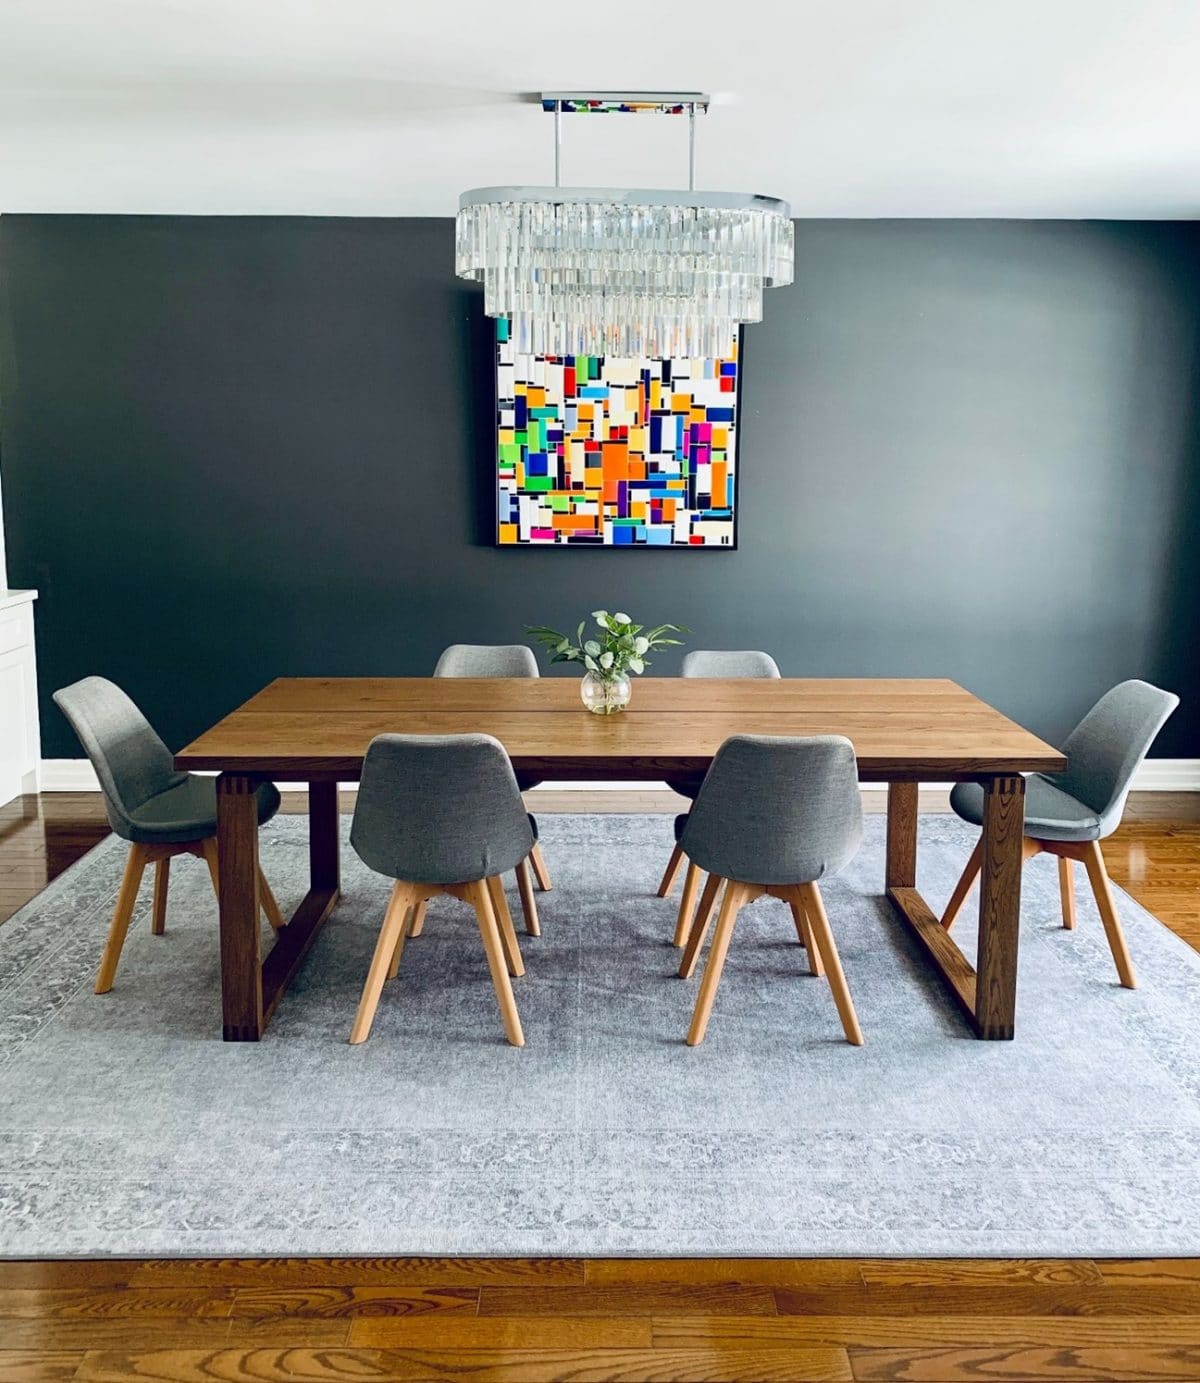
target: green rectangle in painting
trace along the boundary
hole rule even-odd
[[[529,411],[531,418],[544,420],[557,418],[560,410],[556,407],[541,407],[532,409]]]
[[[502,465],[514,466],[521,460],[521,447],[516,444],[500,443],[499,448],[499,459]]]
[[[541,476],[531,475],[527,473],[525,478],[524,489],[530,491],[550,491],[556,484],[556,478],[551,476]]]
[[[569,512],[570,502],[570,497],[564,494],[555,494],[547,496],[547,502],[552,511],[563,513]]]
[[[520,446],[528,446],[528,432],[525,430],[519,430],[514,432],[514,442]]]
[[[527,428],[528,444],[528,449],[531,453],[544,451],[543,438],[544,425],[536,419],[531,419]]]

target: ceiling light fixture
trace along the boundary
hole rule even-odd
[[[710,97],[696,92],[598,93],[544,92],[542,108],[555,116],[555,185],[551,187],[490,187],[462,193],[456,225],[456,271],[460,277],[483,282],[487,316],[508,317],[518,352],[549,355],[579,354],[653,358],[727,356],[741,324],[761,320],[763,288],[793,281],[793,228],[787,203],[764,195],[695,191],[695,115],[707,111]],[[687,115],[689,122],[688,190],[565,188],[560,185],[563,115],[611,113]]]

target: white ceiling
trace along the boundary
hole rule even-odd
[[[462,189],[483,184],[552,181],[552,119],[518,95],[548,89],[701,88],[717,100],[698,128],[698,186],[782,195],[799,216],[1197,217],[1200,213],[1200,0],[478,0],[0,0],[0,210],[450,216]],[[679,186],[686,178],[686,124],[660,117],[566,117],[564,182],[586,185]]]

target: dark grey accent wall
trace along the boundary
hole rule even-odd
[[[746,332],[738,552],[499,551],[490,546],[491,338],[477,293],[454,279],[450,221],[6,216],[0,219],[0,450],[11,583],[42,589],[37,615],[46,756],[79,753],[48,697],[54,687],[93,671],[123,683],[176,745],[279,674],[426,674],[445,642],[520,640],[525,622],[571,623],[599,604],[690,626],[692,646],[769,648],[789,675],[950,675],[1046,736],[1059,736],[1104,687],[1131,674],[1159,680],[1187,698],[1157,752],[1200,756],[1197,687],[1200,227],[1188,224],[1009,222],[798,222],[796,285],[767,293],[766,321]]]

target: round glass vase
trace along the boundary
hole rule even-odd
[[[589,671],[583,676],[580,686],[581,699],[588,710],[595,714],[608,715],[623,711],[630,701],[632,689],[629,677],[624,675],[606,678]]]

